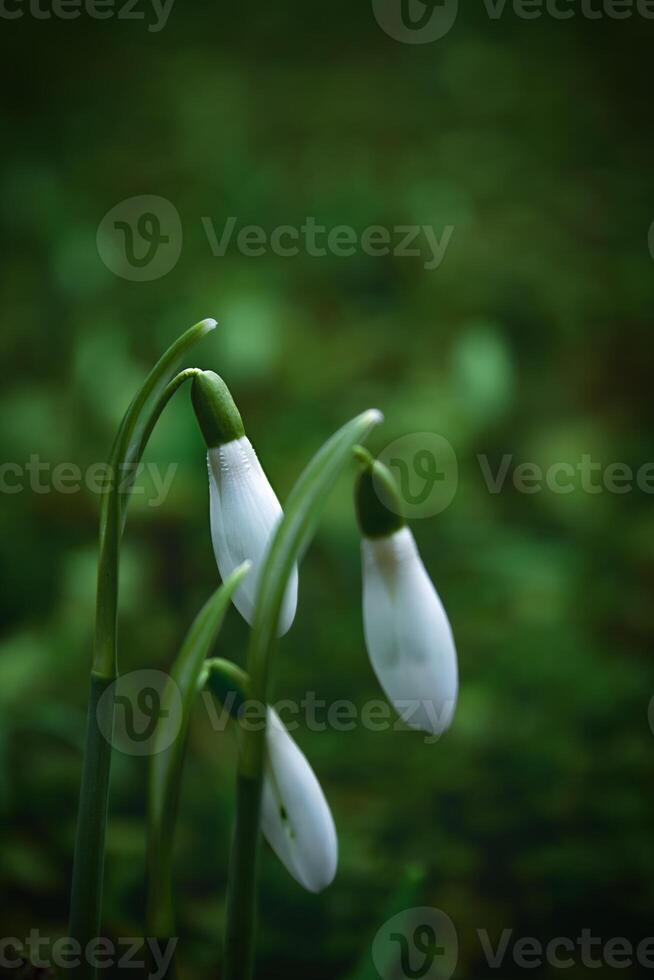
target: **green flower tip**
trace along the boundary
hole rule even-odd
[[[206,318],[201,321],[199,325],[202,329],[203,335],[215,329],[217,325],[217,321],[213,318]]]
[[[374,458],[362,447],[356,447],[354,453],[362,468],[355,487],[355,506],[357,518],[362,535],[369,538],[388,537],[405,525],[401,498],[396,482],[386,466]]]
[[[229,712],[232,717],[236,718],[247,697],[247,688],[248,676],[238,666],[230,661],[220,658],[216,658],[207,661],[205,665],[206,671],[205,686],[213,695]]]
[[[225,383],[214,371],[202,371],[194,376],[191,392],[193,407],[201,430],[208,448],[213,448],[240,438],[245,434],[241,416]]]

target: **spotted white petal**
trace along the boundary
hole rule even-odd
[[[208,450],[208,460],[210,491],[210,514],[212,541],[216,560],[223,581],[244,561],[249,560],[252,564],[251,571],[234,593],[233,602],[246,621],[252,625],[257,587],[266,551],[276,527],[282,516],[282,509],[248,438],[244,436]],[[286,633],[292,624],[296,612],[298,579],[295,567],[286,590],[280,615],[279,635]]]
[[[335,876],[338,857],[338,847],[335,827],[331,812],[320,785],[306,758],[291,737],[273,709],[269,707],[267,730],[267,760],[262,799],[262,832],[277,855],[293,877],[307,890],[316,893],[327,887]]]
[[[449,727],[454,713],[458,690],[457,656],[451,629],[445,610],[420,558],[413,536],[406,526],[385,537],[362,539],[364,634],[373,668],[386,695],[408,726],[438,735]]]

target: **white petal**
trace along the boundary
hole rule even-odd
[[[410,530],[405,527],[384,539],[362,539],[364,632],[369,656],[378,679],[388,698],[409,727],[439,734],[449,728],[454,712],[458,690],[458,673],[456,652],[450,624],[442,604],[421,560]]]
[[[233,595],[233,602],[248,623],[252,624],[257,586],[266,551],[276,526],[282,516],[282,509],[248,438],[244,436],[208,451],[211,532],[216,561],[223,580],[246,559],[252,562],[252,569]],[[283,635],[292,626],[297,604],[297,568],[293,569],[283,601],[279,626],[279,635]]]
[[[317,779],[306,758],[291,737],[273,709],[268,709],[267,744],[268,757],[262,797],[262,831],[275,852],[294,878],[310,892],[319,892],[331,883],[336,873],[338,854],[336,831],[330,809]]]

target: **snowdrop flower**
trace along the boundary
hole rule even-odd
[[[439,735],[449,727],[454,713],[458,689],[457,657],[452,632],[445,610],[419,555],[412,533],[404,522],[398,490],[388,469],[364,451],[358,451],[358,455],[364,466],[356,488],[356,509],[362,537],[363,611],[365,641],[373,669],[386,695],[408,727]]]
[[[332,815],[318,780],[306,758],[290,735],[274,710],[269,707],[266,736],[267,742],[267,759],[262,798],[262,832],[279,858],[293,877],[310,892],[319,893],[333,881],[337,869],[338,851],[336,832]]]
[[[261,830],[270,845],[292,876],[307,890],[318,893],[331,884],[337,870],[338,848],[336,832],[331,812],[315,773],[273,708],[267,707],[266,754],[262,797]],[[200,686],[206,685],[236,720],[247,701],[247,675],[233,663],[222,659],[206,660]]]
[[[216,560],[221,577],[225,580],[242,562],[249,560],[252,564],[251,572],[234,592],[233,602],[246,621],[252,625],[259,576],[272,535],[282,516],[281,506],[245,433],[241,417],[224,381],[215,372],[203,371],[195,376],[192,388],[192,399],[197,418],[208,448],[207,458],[209,474],[211,535]],[[280,614],[279,635],[286,633],[292,624],[296,612],[298,576],[295,567],[288,584]]]

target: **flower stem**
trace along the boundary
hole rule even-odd
[[[254,619],[248,654],[248,698],[262,708],[270,702],[270,678],[272,662],[277,643],[278,622],[288,580],[315,527],[327,497],[341,472],[351,459],[352,448],[381,420],[381,414],[371,409],[352,420],[335,433],[313,458],[298,480],[288,499],[283,517],[271,542],[259,581]],[[259,726],[242,726],[240,734],[237,791],[236,825],[230,862],[225,943],[224,980],[251,980],[254,960],[256,909],[256,881],[266,732],[264,723]]]
[[[256,919],[256,884],[260,835],[259,830],[262,788],[262,780],[257,776],[251,777],[239,771],[237,781],[236,820],[228,888],[225,942],[224,974],[225,980],[248,980],[252,975],[254,958]]]
[[[197,695],[210,646],[214,643],[234,591],[249,571],[249,563],[237,568],[209,599],[197,615],[171,668],[158,719],[153,753],[150,762],[148,803],[146,876],[147,882],[146,933],[148,937],[164,944],[176,937],[172,882],[174,838],[191,711]]]
[[[187,376],[186,372],[169,384],[171,374],[190,346],[215,327],[215,321],[202,321],[189,329],[169,348],[153,368],[127,410],[120,427],[111,453],[109,483],[104,497],[100,523],[100,550],[98,570],[94,650],[72,878],[69,927],[69,936],[80,944],[82,951],[80,966],[73,969],[73,975],[81,980],[93,980],[97,971],[87,965],[84,953],[88,943],[98,938],[101,922],[105,842],[112,748],[106,734],[113,731],[114,697],[102,697],[117,678],[117,609],[120,542],[129,498],[123,487],[125,474],[134,471],[156,422],[172,394]]]
[[[111,756],[111,746],[103,733],[109,731],[113,721],[113,703],[111,698],[101,698],[113,682],[112,678],[103,677],[92,671],[90,685],[86,739],[75,848],[70,910],[70,935],[78,940],[84,950],[88,942],[97,936],[100,920],[104,862],[104,841],[108,799]],[[99,718],[99,710],[104,714]],[[85,972],[80,968],[80,976]]]

